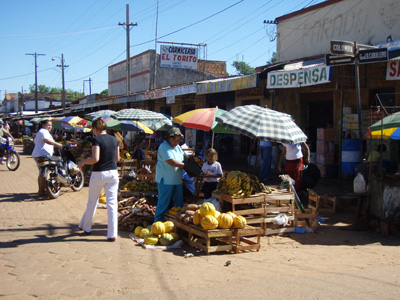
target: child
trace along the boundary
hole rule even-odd
[[[204,176],[204,183],[202,189],[204,195],[204,199],[211,198],[211,194],[217,187],[218,182],[220,177],[222,177],[222,168],[220,163],[216,161],[217,159],[217,153],[215,149],[209,148],[205,154],[206,162],[203,164],[202,169]]]

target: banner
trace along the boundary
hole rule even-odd
[[[161,45],[160,48],[160,66],[163,67],[177,68],[190,69],[197,69],[198,55],[198,49],[196,48]]]
[[[267,88],[296,88],[326,83],[331,81],[331,66],[317,66],[303,69],[287,71],[276,71],[268,73],[268,77]]]
[[[400,80],[400,61],[391,61],[387,63],[387,69],[386,80]]]

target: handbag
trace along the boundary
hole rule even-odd
[[[202,172],[201,168],[200,167],[196,162],[193,157],[194,156],[190,156],[189,158],[185,160],[183,169],[186,171],[189,176],[190,177],[194,177],[199,176]]]

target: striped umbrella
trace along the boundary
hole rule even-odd
[[[129,108],[131,109],[127,109],[121,110],[116,113],[111,115],[114,118],[118,120],[124,120],[139,121],[150,120],[155,121],[168,120],[163,114],[147,110],[140,109],[136,108]]]
[[[107,125],[108,130],[109,129],[127,131],[142,131],[148,134],[153,134],[153,131],[149,128],[140,122],[138,121],[120,121],[110,117],[111,116],[105,116],[101,117],[103,118]]]
[[[369,132],[365,135],[374,139],[389,139],[399,140],[400,138],[400,112],[396,112],[378,121],[369,127]]]
[[[91,121],[92,121],[98,117],[109,116],[116,113],[115,111],[111,110],[101,110],[93,112],[86,114],[85,113],[85,118]]]
[[[216,120],[225,127],[243,134],[251,138],[256,138],[273,142],[293,144],[307,141],[307,137],[292,119],[290,115],[266,108],[254,105],[237,106],[221,116],[216,117]]]

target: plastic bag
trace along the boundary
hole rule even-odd
[[[277,224],[283,226],[287,226],[289,221],[289,219],[287,215],[283,213],[281,213],[276,216],[276,217],[272,219],[272,223]]]
[[[221,211],[222,209],[222,207],[220,203],[217,199],[213,198],[207,198],[209,199],[204,199],[203,203],[204,202],[209,202],[213,204],[215,206],[216,210]]]

